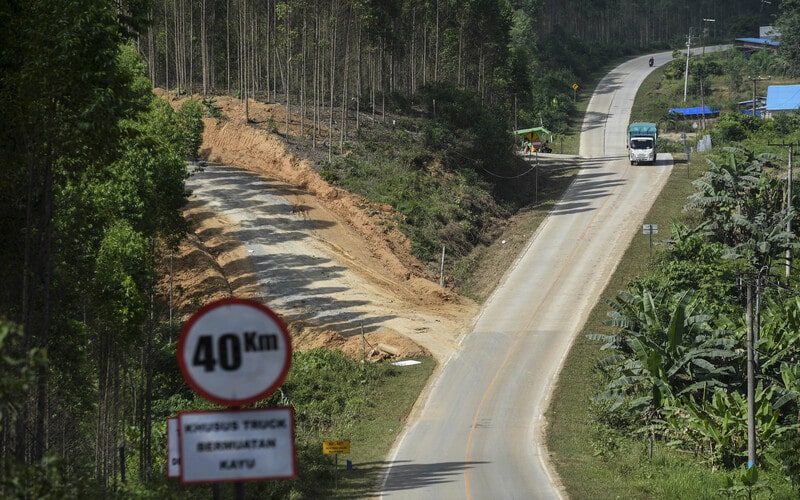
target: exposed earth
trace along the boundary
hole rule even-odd
[[[312,148],[310,139],[299,140],[299,121],[291,122],[288,140],[275,130],[285,131],[285,106],[251,101],[248,108],[250,123],[246,123],[243,101],[230,97],[218,97],[217,102],[224,119],[206,118],[201,157],[209,163],[234,166],[256,173],[266,178],[291,205],[294,214],[311,222],[309,234],[317,249],[323,248],[329,258],[362,278],[339,284],[342,288],[365,287],[365,296],[374,297],[373,302],[362,305],[362,312],[368,316],[372,307],[376,317],[385,316],[387,302],[391,304],[392,321],[371,327],[365,334],[366,354],[372,359],[400,359],[429,354],[442,363],[456,349],[460,338],[477,314],[479,305],[440,285],[438,276],[425,275],[425,266],[410,253],[410,244],[394,223],[400,215],[387,206],[380,206],[329,185],[312,168],[312,158],[326,154],[323,147]],[[184,212],[195,228],[172,259],[173,274],[170,282],[168,261],[164,264],[165,278],[161,284],[162,296],[167,297],[171,282],[173,287],[173,308],[178,319],[184,320],[203,305],[223,297],[259,298],[259,281],[244,242],[235,237],[238,222],[204,208],[192,195]],[[325,329],[293,317],[292,312],[275,309],[289,325],[295,349],[301,350],[319,347],[340,349],[354,356],[363,355],[360,332]],[[509,264],[526,239],[523,234],[514,244],[503,247],[503,252],[511,252]],[[504,268],[487,274],[487,280],[497,282]],[[179,106],[183,100],[170,95],[172,106]]]

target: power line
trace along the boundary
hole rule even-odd
[[[479,168],[489,175],[497,178],[510,180],[520,178],[530,173],[538,168],[538,164],[533,166],[523,173],[512,176],[506,176],[499,174],[493,172],[489,170],[482,166]],[[471,162],[476,165],[480,162],[472,158],[466,156],[455,150],[451,150],[451,152],[460,157]]]
[[[497,178],[506,179],[515,179],[520,178],[532,172],[538,168],[538,165],[535,165],[526,171],[520,174],[513,176],[505,176],[498,174],[492,172],[483,167],[480,168],[487,174]]]

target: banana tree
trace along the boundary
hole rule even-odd
[[[740,356],[733,349],[736,341],[725,332],[711,329],[709,317],[694,299],[694,294],[691,290],[667,298],[663,291],[654,294],[645,289],[638,293],[620,292],[616,301],[608,301],[612,309],[606,324],[618,330],[614,335],[590,334],[588,338],[603,342],[601,349],[615,352],[597,365],[612,377],[605,390],[596,399],[613,401],[612,409],[617,409],[627,397],[631,411],[649,410],[656,413],[666,406],[671,406],[679,394],[692,393],[712,387],[727,387],[734,372],[730,361]]]
[[[755,241],[752,245],[759,245],[763,240],[756,237],[764,230],[760,227],[769,222],[770,226],[778,224],[776,219],[790,216],[783,205],[782,181],[765,173],[765,166],[774,159],[773,155],[757,155],[745,147],[730,147],[725,149],[727,156],[721,163],[707,160],[710,167],[701,178],[692,183],[697,190],[690,198],[684,210],[698,210],[704,223],[704,228],[713,241],[718,241],[732,247]],[[766,233],[773,232],[767,228]]]
[[[676,398],[675,405],[664,409],[666,427],[670,428],[671,445],[687,447],[702,455],[714,465],[734,466],[747,460],[747,400],[741,393],[714,387],[709,398],[696,398],[692,395]],[[793,427],[781,424],[780,411],[773,403],[778,390],[773,385],[765,386],[760,380],[755,390],[754,403],[757,441],[762,451],[780,435]]]

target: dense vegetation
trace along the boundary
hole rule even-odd
[[[328,153],[318,168],[333,182],[395,207],[404,214],[417,256],[427,260],[444,243],[457,258],[493,238],[495,223],[526,204],[532,188],[526,168],[513,157],[511,129],[541,124],[561,135],[575,123],[573,83],[583,83],[610,59],[653,47],[671,46],[698,27],[715,2],[696,2],[692,8],[667,2],[640,10],[631,2],[470,1],[374,1],[123,0],[33,0],[0,5],[0,138],[1,265],[6,284],[0,291],[0,455],[2,496],[48,498],[127,495],[158,497],[186,493],[163,479],[163,421],[178,410],[203,406],[180,379],[175,362],[175,333],[155,288],[158,261],[183,237],[186,163],[198,150],[204,106],[192,99],[177,111],[151,93],[153,84],[178,93],[227,93],[281,102],[300,119],[301,137],[286,137]],[[363,367],[334,354],[296,355],[294,370],[281,395],[298,411],[301,480],[263,487],[265,494],[319,497],[319,480],[329,478],[314,449],[321,437],[349,428],[346,420],[386,414],[393,401],[377,411],[360,387],[377,393],[378,385],[418,388],[387,367]],[[716,267],[716,252],[737,252],[738,261],[770,266],[786,241],[782,233],[762,234],[782,223],[767,212],[780,205],[766,174],[774,164],[757,163],[753,145],[732,156],[715,160],[721,172],[746,170],[740,187],[760,199],[742,208],[754,221],[738,216],[687,232],[686,246],[697,245],[716,273],[728,278],[726,266]],[[717,343],[716,330],[738,326],[706,315],[737,311],[733,295],[700,311],[685,293],[683,301],[655,294],[658,324],[679,305],[695,312],[698,333]],[[727,3],[709,36],[754,35],[758,15],[767,16],[773,7],[741,1]],[[658,411],[692,396],[698,412],[710,411],[685,378],[696,373],[675,371],[682,386],[666,386],[629,360],[655,391],[639,402]],[[719,376],[711,386],[734,388],[742,381],[741,356],[735,344],[721,343],[724,354],[694,356],[704,376]],[[794,408],[793,389],[780,367],[781,351],[770,351],[773,371],[761,389],[772,408]],[[691,282],[692,273],[674,268],[659,279],[696,285],[694,300],[708,299],[712,282]],[[778,331],[790,313],[770,309],[772,290],[764,292],[765,310],[778,319],[765,332]],[[783,72],[797,68],[793,44],[785,45]],[[797,4],[787,0],[784,26],[795,27]],[[726,135],[755,130],[752,122],[730,123]],[[622,385],[614,395],[639,396],[640,384]],[[739,463],[739,448],[717,459],[723,465]],[[781,412],[772,428],[776,437],[789,423]],[[698,208],[722,214],[711,201],[697,199]],[[367,127],[366,121],[391,127],[388,116],[397,118],[396,128]],[[731,362],[731,369],[712,371],[720,358]],[[771,336],[778,349],[793,339]],[[710,189],[721,189],[716,178],[707,179]],[[634,410],[632,398],[617,408]],[[621,342],[609,344],[630,356]],[[750,234],[773,238],[750,241]],[[631,308],[642,301],[632,294]]]
[[[152,459],[151,432],[154,373],[161,370],[160,346],[165,343],[154,306],[155,261],[183,236],[187,226],[180,212],[187,195],[184,186],[187,158],[195,154],[202,129],[202,106],[192,100],[176,112],[164,101],[155,97],[142,60],[126,39],[110,2],[29,2],[3,6],[0,95],[3,99],[0,186],[4,286],[0,292],[0,344],[3,352],[2,435],[3,497],[26,494],[36,497],[68,495],[67,482],[51,476],[47,466],[59,458],[69,481],[91,481],[90,487],[109,488],[119,472],[117,449],[129,439],[138,445],[145,465]],[[141,479],[152,476],[150,468],[139,467]]]

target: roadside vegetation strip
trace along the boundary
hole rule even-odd
[[[563,368],[547,414],[547,444],[551,457],[569,496],[576,498],[706,498],[722,494],[762,492],[772,498],[795,498],[796,492],[774,462],[766,471],[759,469],[761,480],[748,487],[740,469],[727,470],[707,462],[706,450],[696,450],[693,455],[658,440],[650,444],[649,431],[630,433],[633,423],[615,419],[631,418],[629,414],[606,411],[610,403],[592,402],[592,398],[603,391],[607,378],[594,367],[609,353],[600,351],[600,343],[587,339],[585,334],[612,334],[616,332],[605,324],[610,307],[602,301],[593,309],[582,334],[576,339]],[[615,299],[619,291],[626,289],[633,280],[647,275],[667,250],[660,243],[671,237],[670,225],[680,219],[689,195],[697,190],[690,182],[697,179],[709,168],[705,161],[706,154],[693,156],[691,163],[675,166],[668,182],[645,219],[646,223],[657,224],[660,229],[651,258],[648,238],[641,235],[634,239],[603,295],[607,299]],[[632,117],[661,121],[664,103],[675,99],[676,83],[662,80],[660,69],[647,79],[638,93]],[[725,140],[727,130],[737,128],[727,125],[720,130],[709,130],[715,141]],[[719,91],[725,87],[722,75],[711,82],[712,87]],[[750,136],[747,146],[756,151],[761,150],[757,140]],[[685,131],[688,123],[671,124]],[[723,98],[712,93],[707,102]],[[722,90],[728,101],[730,95]],[[764,142],[766,134],[759,140]]]

